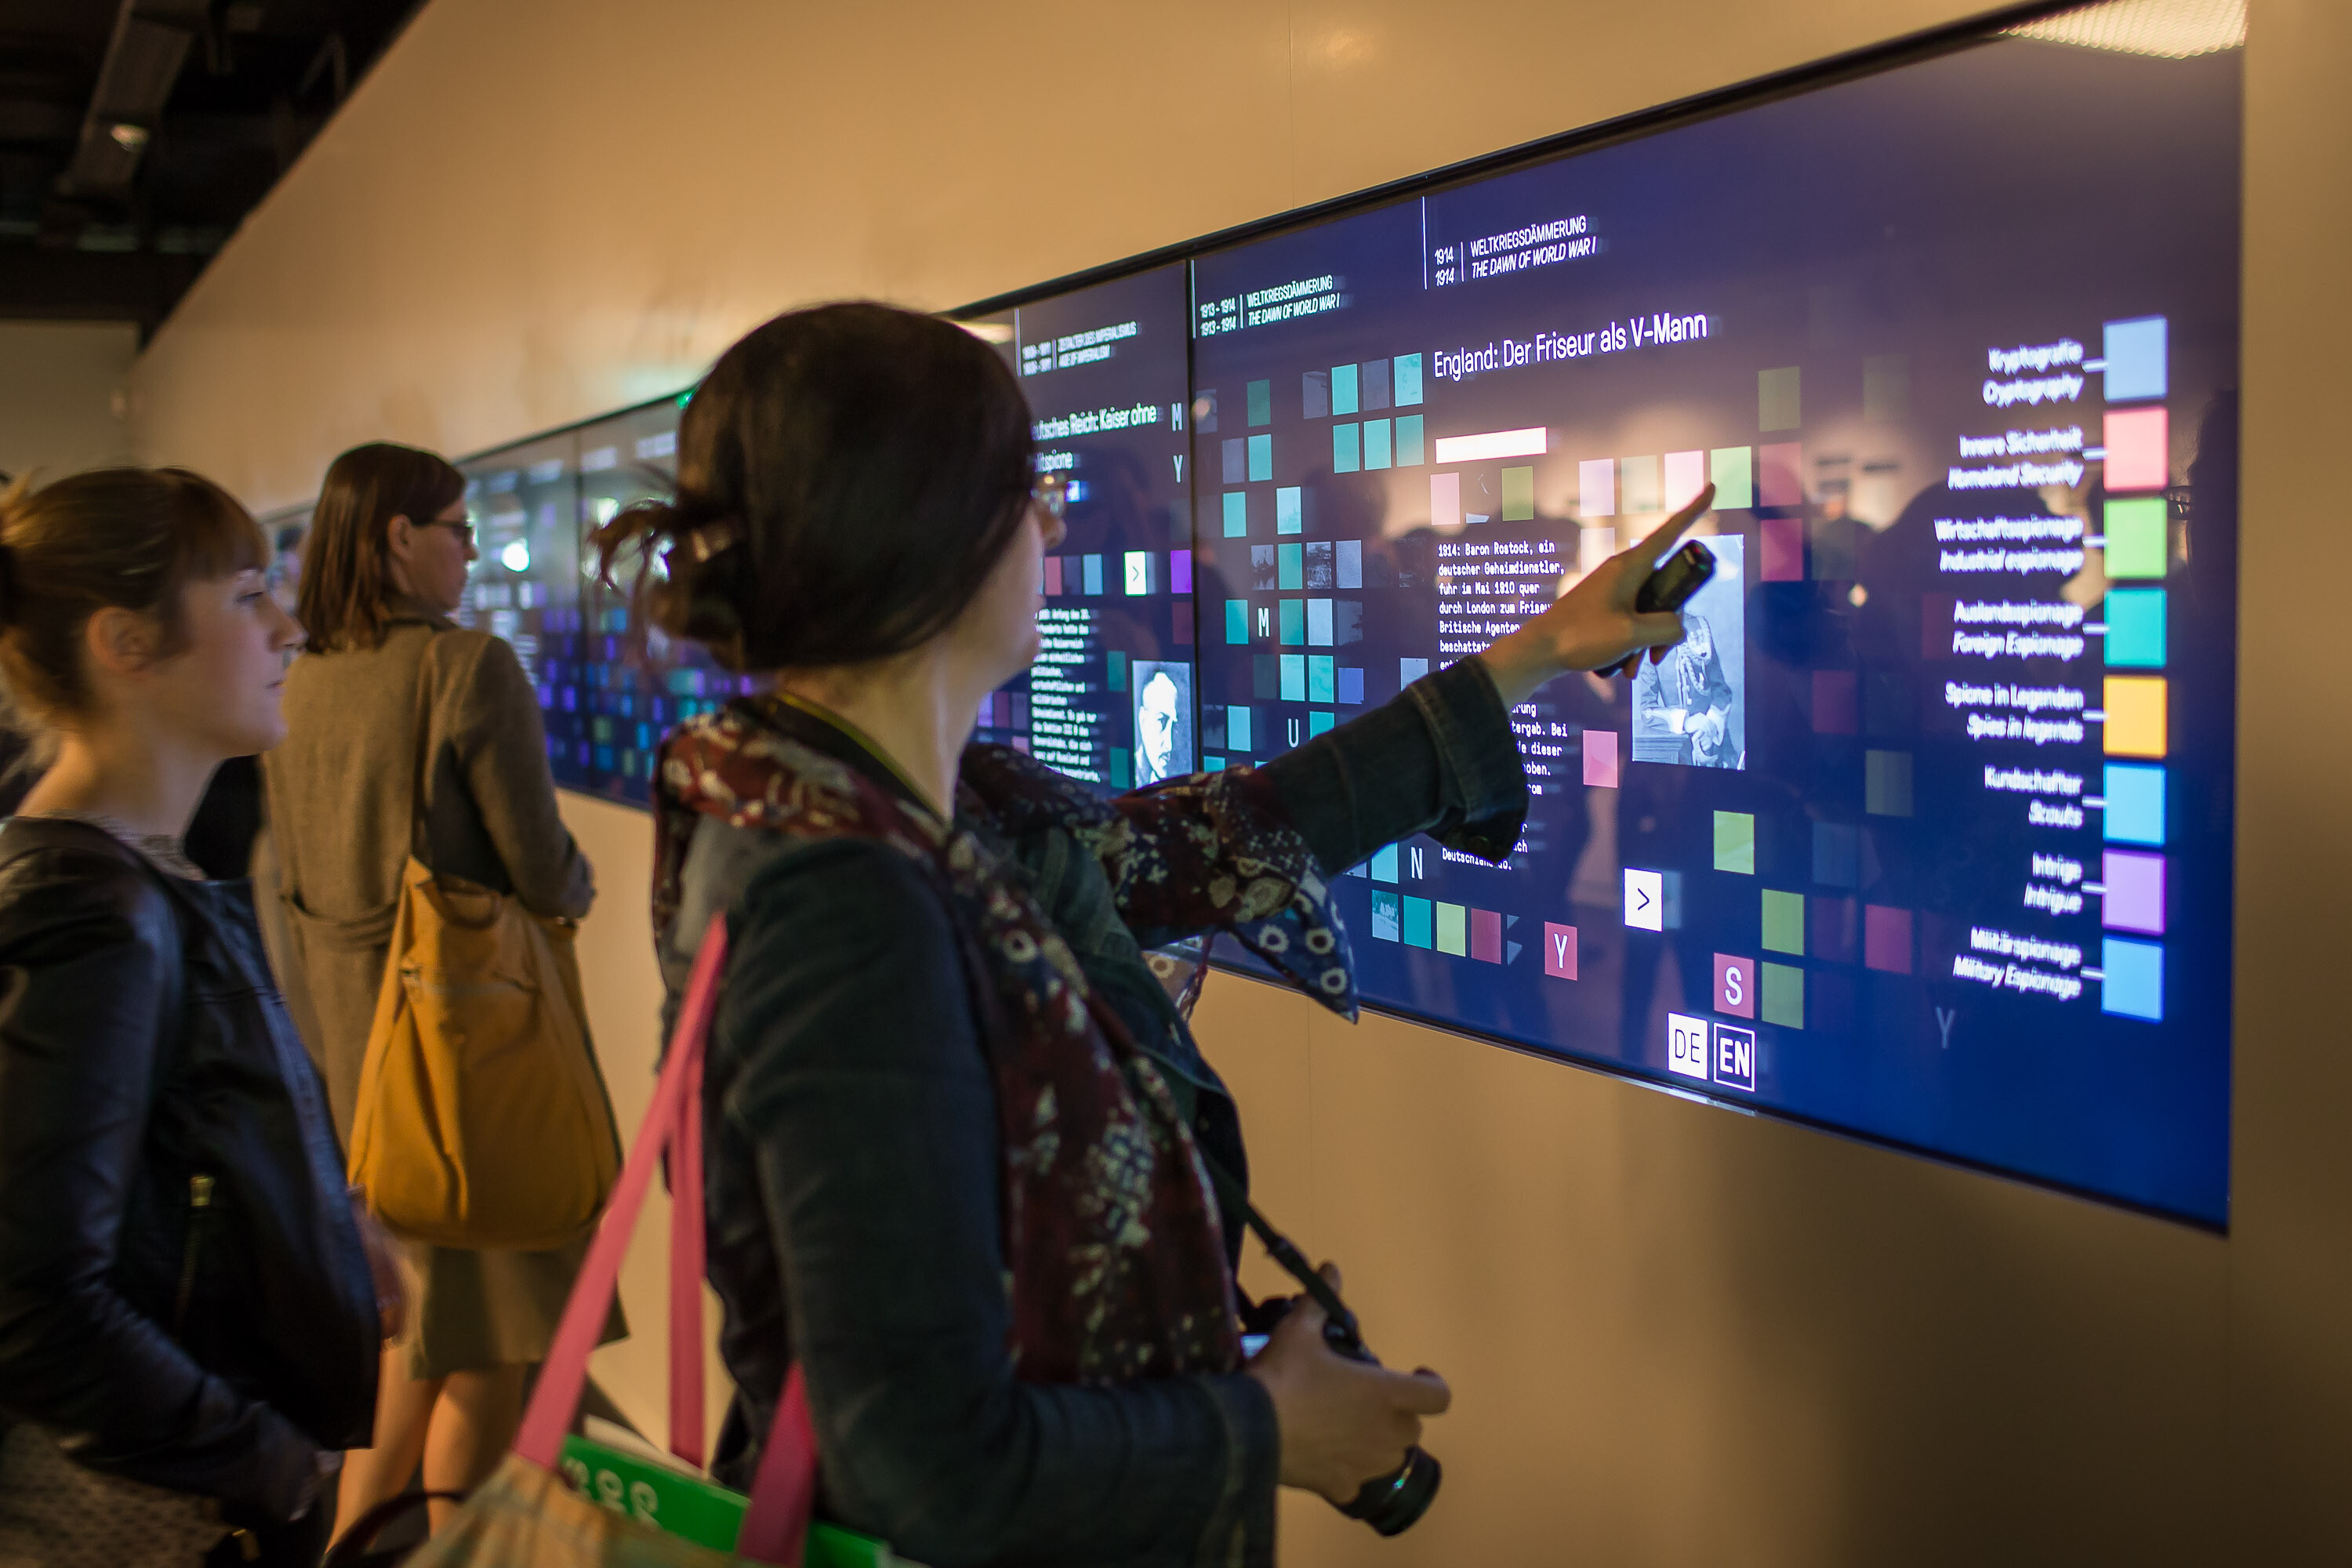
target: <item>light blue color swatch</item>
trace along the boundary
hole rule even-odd
[[[2166,770],[2159,766],[2108,763],[2104,769],[2103,792],[2105,802],[2103,836],[2106,841],[2160,847],[2166,840]]]

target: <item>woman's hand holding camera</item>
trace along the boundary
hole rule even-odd
[[[1450,1404],[1450,1390],[1443,1379],[1426,1369],[1411,1373],[1394,1372],[1338,1353],[1324,1339],[1325,1312],[1310,1300],[1302,1297],[1275,1327],[1265,1348],[1245,1368],[1265,1385],[1275,1405],[1281,1438],[1280,1482],[1284,1485],[1317,1492],[1339,1506],[1349,1504],[1366,1482],[1397,1470],[1420,1436],[1423,1416],[1444,1413]],[[1340,1280],[1336,1267],[1328,1263],[1318,1271],[1336,1289]]]
[[[1481,654],[1507,709],[1524,701],[1549,679],[1568,670],[1618,670],[1648,650],[1654,659],[1683,638],[1683,623],[1677,612],[1639,613],[1633,606],[1642,586],[1687,529],[1713,505],[1714,488],[1711,484],[1645,538],[1601,563],[1543,614],[1496,641]]]

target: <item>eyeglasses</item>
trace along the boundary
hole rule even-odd
[[[1065,475],[1057,471],[1042,475],[1031,491],[1031,500],[1057,521],[1064,520],[1069,497],[1069,482]]]
[[[441,520],[436,519],[425,526],[444,527],[455,530],[463,544],[469,546],[474,543],[476,537],[476,525],[472,520]]]

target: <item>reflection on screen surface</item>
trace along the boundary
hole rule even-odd
[[[1421,840],[1380,854],[1340,884],[1369,999],[1685,1087],[2211,1222],[2226,1217],[2240,58],[2234,48],[2182,59],[2011,37],[1205,256],[1195,270],[1196,523],[1202,628],[1199,743],[1207,767],[1265,760],[1493,639],[1713,481],[1717,507],[1699,528],[1722,566],[1688,608],[1686,643],[1631,682],[1565,678],[1512,715],[1538,793],[1522,842],[1499,869]]]

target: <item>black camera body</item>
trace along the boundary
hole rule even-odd
[[[1383,1537],[1395,1536],[1416,1523],[1429,1507],[1442,1483],[1442,1464],[1417,1444],[1408,1450],[1404,1462],[1396,1470],[1366,1482],[1352,1500],[1339,1509],[1345,1516],[1363,1521]],[[1381,1363],[1364,1343],[1353,1314],[1342,1306],[1335,1313],[1327,1303],[1322,1338],[1338,1353],[1376,1367]],[[1297,1303],[1297,1298],[1280,1298],[1259,1302],[1246,1317],[1251,1334],[1268,1334]]]

